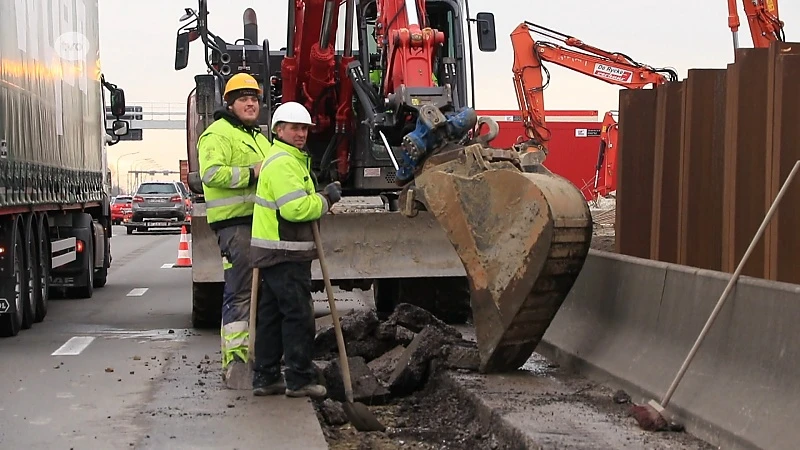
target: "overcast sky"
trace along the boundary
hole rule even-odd
[[[727,3],[723,0],[701,0],[693,2],[669,2],[662,0],[616,0],[612,1],[570,0],[547,1],[471,0],[470,5],[472,16],[481,11],[494,12],[498,36],[498,51],[491,53],[476,52],[475,62],[478,109],[517,109],[511,76],[513,58],[509,34],[524,19],[578,38],[588,44],[610,51],[619,51],[642,63],[657,67],[673,67],[683,79],[689,68],[723,68],[733,60],[732,38],[727,23]],[[179,71],[174,70],[175,36],[184,7],[197,8],[197,1],[153,0],[100,0],[101,60],[106,78],[124,89],[129,104],[152,102],[184,103],[193,85],[193,74],[205,72],[200,43],[196,41],[191,44],[189,68]],[[259,39],[269,38],[273,49],[285,46],[287,0],[209,0],[209,27],[230,42],[242,35],[242,11],[249,6],[257,12],[259,25]],[[618,87],[551,64],[547,65],[551,73],[550,85],[545,92],[546,109],[587,109],[603,111],[617,108]],[[185,151],[184,132],[145,130],[145,142],[122,142],[110,150],[109,160],[112,167],[116,160],[115,156],[134,151],[140,152],[126,160],[151,157],[164,167],[177,170],[177,161]],[[800,3],[784,1],[780,6],[788,41],[800,41]],[[740,9],[740,46],[753,47],[744,14]]]

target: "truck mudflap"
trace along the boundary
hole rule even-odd
[[[538,163],[530,169],[536,172],[522,172],[517,153],[475,144],[430,158],[421,174],[416,177],[414,185],[400,196],[401,210],[410,217],[419,212],[420,204],[437,219],[462,262],[470,283],[470,300],[480,357],[480,372],[502,372],[515,370],[524,364],[534,351],[580,273],[591,244],[592,224],[590,210],[579,189],[564,178],[553,174]]]

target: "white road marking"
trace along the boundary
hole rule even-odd
[[[161,266],[162,269],[168,269],[173,267],[174,265],[174,263],[166,263]]]
[[[128,296],[141,296],[149,289],[147,288],[135,288],[130,291],[127,295]]]
[[[78,355],[91,344],[96,337],[82,336],[76,336],[71,338],[59,348],[50,355],[53,356]]]

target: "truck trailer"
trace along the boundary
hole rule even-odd
[[[0,337],[14,336],[45,318],[50,295],[88,299],[96,288],[105,286],[111,261],[110,238],[112,234],[106,145],[115,145],[128,131],[129,124],[119,118],[125,114],[124,91],[106,81],[100,70],[99,57],[98,0],[17,0],[0,2]],[[112,114],[116,119],[108,129],[106,123],[106,90],[109,95]]]

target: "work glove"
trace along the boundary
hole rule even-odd
[[[326,186],[323,191],[323,194],[328,200],[331,206],[341,200],[341,194],[342,190],[341,185],[338,181],[331,183]]]

